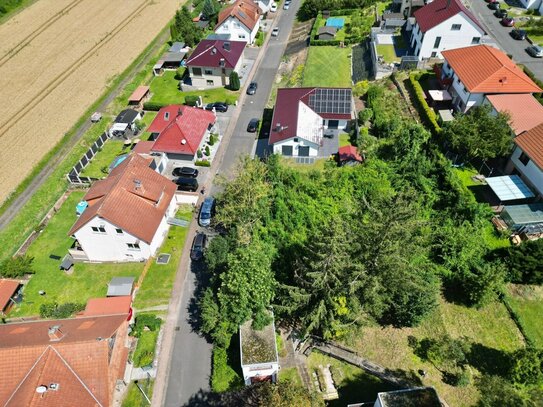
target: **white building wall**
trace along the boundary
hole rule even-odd
[[[244,379],[246,385],[251,385],[251,378],[258,377],[263,377],[272,376],[274,383],[277,379],[277,375],[279,370],[279,366],[278,362],[273,362],[269,363],[255,365],[243,365],[242,368]]]
[[[230,15],[222,24],[215,28],[215,34],[230,34],[230,40],[235,41],[243,41],[252,44],[255,40],[260,24],[260,20],[258,20],[255,26],[252,31],[243,24],[236,18]]]
[[[541,10],[543,7],[543,3],[539,1],[542,1],[540,0],[519,0],[523,7],[527,9],[538,9],[538,7],[541,14]]]
[[[485,94],[481,93],[470,93],[457,76],[447,63],[444,63],[443,68],[443,72],[447,78],[452,76],[453,80],[449,90],[453,99],[452,102],[456,109],[461,112],[465,112],[473,107],[482,105],[485,99]]]
[[[419,60],[433,57],[438,58],[442,58],[441,52],[444,50],[460,48],[480,44],[472,42],[476,36],[479,40],[483,37],[484,32],[462,12],[461,12],[429,30],[423,36],[419,29],[417,34],[412,37],[412,42],[416,43],[416,50],[421,50],[418,54]],[[435,42],[437,37],[442,37],[438,47],[434,48]],[[461,25],[460,30],[452,30],[452,25]],[[432,56],[433,51],[437,54]]]
[[[521,178],[528,184],[537,190],[537,193],[543,197],[543,172],[531,159],[525,166],[519,159],[520,155],[522,154],[522,150],[517,146],[514,151],[511,157],[511,161],[515,167],[521,174]]]
[[[291,138],[274,144],[273,147],[273,153],[276,154],[282,155],[282,146],[292,146],[293,153],[292,157],[299,157],[299,146],[303,147],[307,146],[310,147],[309,152],[309,157],[318,157],[318,151],[319,145],[308,141],[300,137],[296,137],[299,141],[294,141],[295,138]]]
[[[177,197],[175,193],[174,195],[156,232],[151,242],[150,249],[151,256],[155,255],[162,244],[168,233],[170,225],[167,224],[167,218],[174,217],[177,209]]]

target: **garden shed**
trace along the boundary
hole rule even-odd
[[[323,26],[318,29],[318,39],[321,40],[332,40],[334,39],[337,32],[337,30],[335,27]]]
[[[527,225],[536,225],[543,224],[543,203],[532,203],[534,204],[514,205],[506,205],[500,215],[501,217],[512,230],[515,231]]]
[[[114,277],[108,284],[107,297],[124,296],[131,296],[135,279],[134,277]]]

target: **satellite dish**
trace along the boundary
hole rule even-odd
[[[36,388],[36,392],[39,394],[42,394],[46,392],[47,390],[47,386],[43,385],[41,385]]]

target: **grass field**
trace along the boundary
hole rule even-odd
[[[130,152],[130,148],[124,145],[124,142],[119,140],[107,140],[100,150],[91,161],[88,166],[83,169],[80,175],[95,178],[103,178],[107,176],[108,172],[107,170],[109,166],[117,156],[128,153]]]
[[[175,77],[175,71],[165,71],[163,75],[159,76],[153,78],[150,84],[150,88],[152,95],[151,102],[162,104],[181,104],[185,102],[185,96],[202,96],[202,97],[204,103],[216,102],[225,102],[229,104],[234,104],[239,95],[239,91],[236,92],[228,90],[224,88],[214,88],[206,90],[190,92],[181,92],[178,88],[178,81]]]
[[[509,305],[518,316],[519,322],[527,336],[536,347],[543,348],[543,330],[541,320],[543,313],[543,287],[539,286],[509,285],[508,292],[507,301]]]
[[[184,246],[188,228],[177,226],[171,226],[168,236],[158,254],[165,253],[171,254],[168,264],[162,264],[152,263],[141,286],[138,290],[134,303],[134,307],[141,310],[151,306],[167,305],[169,302],[174,281],[181,254]],[[188,205],[180,207],[176,217],[190,221],[192,216],[192,207]]]
[[[305,67],[303,81],[303,86],[340,87],[351,87],[351,47],[342,48],[330,46],[316,46],[310,47]]]
[[[38,315],[40,304],[55,302],[59,303],[72,302],[86,303],[89,298],[106,296],[107,291],[107,284],[113,276],[133,276],[137,278],[143,269],[143,263],[105,264],[78,263],[74,265],[71,276],[59,270],[60,260],[50,259],[50,254],[62,257],[66,254],[73,241],[67,234],[75,220],[75,206],[82,198],[85,192],[79,191],[71,194],[58,212],[52,219],[40,235],[32,244],[27,253],[34,258],[33,268],[37,272],[31,278],[24,290],[24,299],[21,305],[14,309],[10,316],[19,316]],[[41,296],[37,292],[44,290],[47,295]]]

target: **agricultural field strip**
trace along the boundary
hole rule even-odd
[[[72,58],[68,63],[68,68],[73,67],[71,74],[56,82],[56,86],[50,87],[40,100],[34,101],[31,109],[28,104],[24,113],[27,118],[12,124],[10,128],[0,140],[0,170],[11,176],[0,178],[0,201],[4,200],[9,194],[24,178],[50,148],[54,146],[94,100],[102,94],[111,78],[121,72],[158,33],[167,24],[179,4],[179,0],[155,0],[148,3],[138,3],[134,6],[147,5],[134,14],[133,8],[113,16],[112,21],[126,23],[110,40],[104,41],[101,47],[94,50],[86,62],[75,67]],[[85,16],[98,14],[102,20],[110,17],[100,15],[101,9],[109,9],[105,12],[111,15],[115,7],[101,1],[87,3],[100,12],[92,14],[86,9]],[[42,36],[55,36],[68,37],[70,33],[63,34],[62,28],[58,33],[59,22],[66,27],[66,19],[60,19],[57,23],[43,32]],[[0,70],[0,82],[4,82],[3,72],[5,68],[24,56],[28,47],[19,53]],[[80,38],[83,32],[87,37],[91,34],[81,30],[84,24],[75,20],[73,29]],[[68,44],[58,44],[66,49],[78,45],[72,42]],[[108,26],[108,22],[98,20],[95,24]],[[40,35],[31,46],[35,46],[42,40]],[[2,88],[11,87],[11,80]],[[122,5],[126,5],[128,1],[118,1]],[[38,24],[43,24],[43,20],[38,20]],[[134,16],[130,20],[126,16]],[[80,5],[71,12],[79,9]]]

